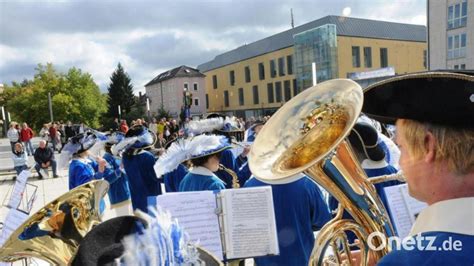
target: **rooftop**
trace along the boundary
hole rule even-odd
[[[336,24],[337,36],[344,36],[368,38],[409,41],[418,42],[426,42],[426,33],[427,31],[426,26],[365,19],[336,16],[327,16],[294,28],[237,48],[228,52],[218,55],[212,60],[202,64],[197,67],[202,73],[227,65],[264,54],[292,46],[294,45],[293,36],[296,34],[328,24]]]
[[[150,86],[157,83],[170,79],[178,77],[206,77],[197,69],[193,68],[183,65],[170,70],[169,70],[158,75],[145,85],[145,87]]]

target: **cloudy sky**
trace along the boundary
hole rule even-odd
[[[426,0],[235,0],[174,0],[140,1],[124,0],[64,1],[42,1],[0,0],[0,83],[9,84],[13,81],[20,81],[25,78],[32,79],[37,64],[51,62],[62,72],[74,66],[90,73],[103,92],[107,90],[110,75],[120,61],[130,76],[136,92],[144,90],[144,85],[159,73],[180,65],[187,65],[193,67],[213,59],[216,55],[290,28],[290,9],[293,8],[295,27],[327,15],[348,15],[355,17],[426,25]]]

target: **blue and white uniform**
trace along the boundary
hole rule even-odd
[[[127,173],[133,208],[142,210],[143,212],[147,212],[147,196],[156,196],[162,194],[160,181],[157,177],[153,167],[155,163],[155,158],[150,152],[143,150],[135,155],[123,155],[123,163],[126,174]]]
[[[406,246],[401,245],[401,249],[398,250],[394,249],[380,260],[378,265],[467,265],[471,266],[474,265],[474,258],[473,254],[474,248],[474,197],[468,197],[442,201],[431,205],[422,211],[418,216],[409,235],[414,238],[414,245]],[[434,241],[431,245],[426,237],[433,237]],[[417,247],[417,241],[421,241],[421,249]],[[420,238],[425,236],[425,240]]]
[[[179,192],[192,191],[218,190],[225,189],[225,183],[221,180],[208,169],[201,166],[191,168],[188,174],[184,178],[181,182],[179,186]]]
[[[181,182],[188,173],[188,169],[182,164],[179,164],[177,168],[171,172],[168,173],[163,176],[166,192],[178,192],[179,190],[179,186]]]
[[[115,158],[112,154],[106,152],[103,157],[107,162],[110,167],[111,167],[112,173],[109,178],[105,178],[110,184],[108,194],[110,202],[112,206],[119,204],[125,201],[130,200],[130,191],[128,182],[128,178],[125,172],[120,169],[120,160]]]
[[[70,190],[76,187],[96,179],[100,179],[107,175],[111,173],[110,169],[105,169],[104,173],[98,172],[98,165],[96,161],[88,158],[87,159],[83,158],[76,158],[71,161],[69,168],[69,188]]]
[[[319,188],[312,180],[305,176],[302,178],[288,184],[272,185],[263,182],[253,177],[245,183],[245,187],[271,186],[273,198],[280,253],[278,256],[269,256],[254,258],[256,265],[307,265],[314,245],[315,240],[313,230],[318,230],[331,219],[328,207]]]

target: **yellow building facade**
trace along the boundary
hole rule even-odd
[[[296,68],[295,60],[302,60],[295,52],[295,45],[291,43],[280,49],[266,51],[260,47],[271,46],[271,43],[266,45],[265,42],[271,41],[272,37],[241,47],[228,53],[218,56],[212,61],[198,67],[205,76],[206,104],[208,112],[217,112],[244,117],[258,116],[271,114],[299,92],[304,89],[299,81],[299,76],[306,75]],[[407,40],[353,36],[347,36],[337,33],[333,51],[330,56],[336,69],[335,74],[330,78],[345,78],[350,77],[352,73],[368,72],[381,69],[390,69],[399,74],[421,71],[426,69],[426,55],[427,45],[425,41]],[[294,36],[295,29],[281,33]],[[242,54],[243,60],[234,60]],[[317,62],[318,72],[326,70],[320,68]],[[378,21],[369,21],[374,24]],[[326,51],[328,56],[331,52]]]

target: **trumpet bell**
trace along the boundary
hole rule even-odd
[[[56,265],[64,265],[68,264],[76,253],[80,243],[87,233],[96,225],[101,222],[100,207],[100,202],[107,192],[109,185],[107,181],[99,180],[89,182],[66,193],[49,203],[33,215],[16,230],[12,234],[0,250],[0,261],[11,262],[28,257],[35,257],[49,262]]]
[[[332,151],[350,132],[361,110],[363,101],[363,93],[361,87],[352,80],[343,79],[325,81],[317,85],[317,89],[310,88],[302,92],[284,105],[270,118],[257,136],[249,155],[249,165],[252,172],[258,179],[271,184],[287,183],[294,181],[288,178],[304,171],[311,166],[320,161]]]

